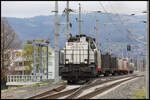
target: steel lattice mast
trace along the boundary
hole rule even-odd
[[[99,20],[96,20],[96,42],[98,49],[99,47],[99,45],[98,42],[99,44],[98,40],[99,36],[98,32],[98,28]]]
[[[82,34],[81,29],[81,6],[79,2],[79,34],[81,35]]]
[[[66,18],[67,23],[66,26],[67,26],[66,29],[67,33],[66,31],[67,39],[68,41],[70,31],[69,33],[70,26],[69,23],[69,1],[67,1],[67,2],[66,15],[67,15]]]

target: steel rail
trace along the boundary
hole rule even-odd
[[[80,88],[75,88],[73,89],[72,89],[61,92],[47,96],[39,98],[40,99],[56,99],[67,95],[74,92],[78,89]]]
[[[65,86],[67,85],[62,85],[58,87],[47,91],[34,96],[27,98],[28,99],[34,99],[39,98],[45,96],[49,94],[51,94],[59,92],[67,87]]]
[[[105,83],[118,80],[124,78],[131,77],[131,75],[126,75],[128,76],[125,76],[117,78],[115,77],[116,78],[111,77],[106,79],[106,80],[103,81],[99,80],[94,83],[88,84],[90,85],[85,85],[85,86],[80,88],[64,99],[74,99],[80,94],[86,90],[95,86],[104,84]],[[133,75],[132,74],[132,76],[133,76]]]
[[[132,77],[128,79],[117,82],[107,86],[97,89],[94,91],[80,97],[76,98],[77,99],[88,99],[93,97],[106,91],[118,85],[119,85],[124,82],[135,78],[138,76],[133,76],[135,77]]]
[[[130,77],[134,75],[129,75],[131,76],[128,75],[126,76],[125,76],[117,78],[116,77],[114,78],[110,77],[109,79],[107,78],[108,79],[101,81],[103,80],[98,80],[93,83],[91,82],[94,80],[92,80],[80,87],[72,89],[57,93],[45,96],[40,98],[41,99],[55,99],[66,96],[68,97],[64,98],[67,99],[74,99],[76,97],[85,90],[95,86],[103,84],[109,82],[124,78]],[[70,95],[68,96],[66,95]]]
[[[87,89],[88,85],[92,84],[92,81],[96,79],[94,79],[89,81],[78,89],[66,98],[64,99],[73,99],[73,97],[75,97],[79,95],[84,89]]]
[[[107,76],[106,80],[101,80],[97,79],[91,80],[87,83],[83,85],[80,87],[75,88],[63,91],[58,92],[57,94],[56,90],[54,94],[54,92],[48,92],[44,94],[40,94],[37,96],[36,97],[36,98],[41,99],[56,99],[61,97],[68,96],[64,98],[67,99],[74,99],[78,97],[79,95],[80,94],[86,90],[95,86],[96,86],[106,83],[113,81],[115,81],[121,79],[126,78],[130,77],[128,78],[133,77],[139,77],[139,76],[135,74],[133,75],[128,75],[120,77],[121,76],[117,77],[110,77],[108,78]]]
[[[41,99],[54,99],[65,96],[66,95],[73,93],[77,91],[82,87],[91,83],[92,81],[93,80],[90,81],[84,85],[80,87],[68,90],[54,94],[40,98]]]

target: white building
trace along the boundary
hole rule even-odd
[[[6,54],[12,55],[11,56],[12,62],[8,68],[8,70],[14,73],[15,74],[10,73],[10,75],[24,75],[26,70],[27,70],[28,66],[26,66],[25,62],[28,60],[22,57],[22,50],[10,50],[12,51],[8,51],[10,52]],[[55,79],[55,51],[50,47],[49,46],[50,51],[48,55],[49,55],[48,58],[48,79],[53,79],[51,80]],[[45,79],[47,75],[47,73],[46,68],[44,68],[45,70],[44,69],[45,75]],[[33,64],[32,65],[33,67]]]
[[[49,74],[48,79],[54,79],[55,77],[55,53],[53,49],[51,47],[51,55],[49,55],[48,60],[48,66],[49,64],[48,68],[48,72]]]
[[[5,58],[10,60],[8,62],[6,59],[5,64],[7,66],[8,74],[9,76],[9,74],[14,75],[24,75],[25,71],[27,66],[25,66],[25,62],[28,61],[22,57],[22,50],[18,49],[20,50],[8,50],[7,53],[5,51]]]

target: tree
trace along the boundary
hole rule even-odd
[[[31,45],[25,44],[24,43],[23,50],[22,54],[23,53],[22,55],[24,59],[25,57],[26,61],[27,59],[29,60],[25,62],[25,66],[29,66],[28,67],[27,69],[26,67],[25,74],[30,74],[32,70],[33,58],[33,47]]]
[[[12,56],[8,54],[10,50],[11,51],[17,49],[21,47],[22,42],[12,28],[8,23],[6,19],[6,18],[1,17],[1,84],[7,83],[6,82],[6,77],[7,73],[8,69],[7,71],[8,66],[11,66],[9,65],[13,62],[13,58],[15,57],[10,57]]]

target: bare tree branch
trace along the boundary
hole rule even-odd
[[[7,73],[5,72],[8,72],[7,67],[10,66],[10,65],[12,62],[14,58],[15,57],[13,57],[10,55],[11,51],[16,49],[20,47],[22,43],[22,42],[18,37],[17,35],[12,28],[8,23],[6,19],[7,18],[2,18],[1,16],[1,53],[0,51],[1,55],[1,79],[2,83],[5,83],[6,81],[6,75]],[[7,58],[6,56],[7,54]]]

